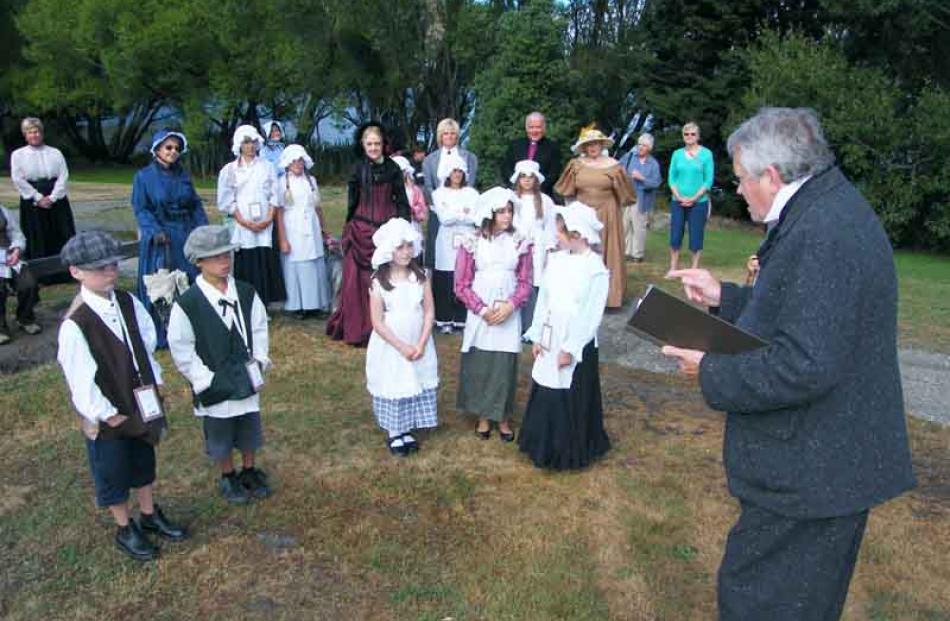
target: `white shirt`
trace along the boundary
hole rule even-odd
[[[772,204],[768,213],[763,221],[767,225],[778,221],[785,206],[791,198],[811,176],[810,175],[796,181],[782,186],[774,198]]]
[[[277,178],[272,164],[261,157],[257,157],[248,164],[244,164],[237,160],[230,162],[222,168],[219,174],[217,188],[217,206],[220,211],[229,215],[239,212],[246,220],[263,220],[267,215],[269,208],[278,204]],[[272,229],[273,223],[260,232],[254,232],[240,225],[235,221],[231,241],[243,248],[272,247]]]
[[[86,339],[78,325],[72,319],[66,318],[59,329],[57,359],[63,370],[75,409],[86,420],[94,426],[118,413],[117,409],[105,396],[95,382],[97,366]],[[107,299],[85,288],[81,287],[78,298],[74,303],[83,302],[96,314],[119,340],[124,342],[127,338],[122,333],[126,328],[113,292]],[[161,369],[154,356],[157,339],[153,321],[142,303],[133,295],[133,306],[137,323],[157,385],[163,385]]]
[[[547,345],[551,348],[536,359],[532,369],[532,378],[540,385],[557,389],[570,388],[574,369],[582,359],[583,348],[593,339],[597,347],[597,332],[601,322],[609,288],[609,274],[600,256],[592,251],[572,255],[564,250],[551,253],[538,296],[532,325],[524,335],[533,342]],[[572,363],[562,368],[557,367],[557,358],[560,351],[572,354]],[[550,326],[549,333],[550,343],[544,343],[545,325]]]
[[[442,187],[432,193],[433,209],[439,220],[439,227],[435,243],[435,269],[439,271],[454,271],[458,247],[465,238],[473,233],[476,226],[475,217],[479,193],[471,187],[457,189]]]
[[[65,159],[60,151],[53,147],[45,145],[39,147],[25,146],[14,151],[11,156],[10,164],[12,181],[22,198],[37,201],[43,198],[43,194],[35,190],[29,181],[46,178],[57,178],[50,196],[54,202],[67,196],[68,170]]]
[[[304,174],[299,176],[289,172],[277,182],[281,189],[278,193],[279,205],[283,210],[284,228],[291,250],[287,257],[292,262],[308,261],[320,258],[324,255],[322,233],[316,210],[320,203],[320,193],[315,179]]]
[[[172,308],[168,328],[168,341],[170,353],[177,368],[191,385],[196,394],[203,392],[211,385],[214,374],[203,362],[196,352],[195,345],[196,340],[192,325],[186,313],[176,303]],[[253,356],[265,370],[270,368],[268,330],[266,309],[256,293],[252,305],[250,324],[252,334]],[[260,410],[259,395],[255,394],[244,399],[226,401],[206,407],[195,404],[194,413],[198,416],[208,416],[216,418],[229,418]],[[233,277],[228,277],[227,293],[223,293],[199,275],[195,282],[216,312],[221,308],[218,302],[223,299],[231,303],[238,303],[237,290]],[[227,309],[224,316],[217,314],[229,331],[238,318],[233,310]],[[238,321],[238,332],[243,335],[244,329],[243,321]],[[270,163],[265,164],[272,170]]]
[[[452,173],[450,159],[446,156],[453,154],[458,155],[458,147],[457,146],[450,148],[441,148],[438,166],[436,174],[440,184]]]

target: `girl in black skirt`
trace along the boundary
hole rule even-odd
[[[591,248],[600,244],[600,231],[603,227],[592,208],[575,201],[566,207],[556,207],[559,251],[551,254],[542,281],[531,327],[525,336],[532,342],[535,361],[532,371],[533,383],[518,440],[519,447],[539,467],[559,470],[584,468],[609,450],[610,443],[603,426],[603,415],[598,365],[597,330],[601,321],[609,287],[608,273],[601,256]]]

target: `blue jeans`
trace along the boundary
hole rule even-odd
[[[671,249],[678,251],[682,245],[684,229],[688,223],[689,235],[689,248],[692,253],[703,249],[704,231],[709,205],[708,200],[699,203],[695,203],[690,207],[684,207],[676,200],[671,202],[670,245]]]

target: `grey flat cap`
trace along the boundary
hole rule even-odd
[[[190,262],[195,263],[200,259],[214,256],[237,249],[237,245],[231,243],[231,233],[227,227],[219,225],[204,225],[196,228],[189,235],[184,246],[184,254]]]
[[[74,266],[81,269],[97,269],[117,262],[123,259],[120,243],[113,236],[101,231],[90,231],[78,233],[68,240],[61,250],[60,257],[63,264],[67,266]]]

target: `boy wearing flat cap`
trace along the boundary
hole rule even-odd
[[[161,369],[153,356],[156,344],[156,332],[152,319],[140,301],[127,292],[115,288],[121,251],[119,242],[104,232],[83,232],[72,237],[61,250],[61,259],[81,287],[60,328],[58,339],[58,361],[63,369],[75,408],[80,415],[98,506],[109,508],[118,526],[114,541],[121,551],[138,561],[157,558],[160,549],[144,534],[149,531],[173,542],[186,539],[186,532],[166,519],[152,497],[156,468],[155,447],[166,429],[159,388],[162,384]],[[136,489],[140,513],[138,522],[130,517],[129,492]]]
[[[223,498],[231,504],[243,504],[254,498],[263,498],[272,493],[265,473],[255,466],[255,454],[263,444],[259,392],[264,383],[263,374],[271,365],[268,355],[268,327],[265,307],[252,286],[231,277],[233,245],[228,228],[207,224],[192,231],[185,242],[184,254],[201,272],[194,284],[183,294],[172,308],[168,328],[169,349],[176,366],[190,383],[194,397],[194,413],[202,419],[206,453],[217,463],[221,474],[219,489]],[[234,448],[242,454],[242,471],[236,474],[232,458]]]

